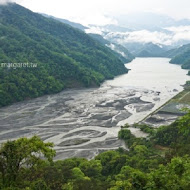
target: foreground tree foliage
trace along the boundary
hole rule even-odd
[[[130,151],[119,149],[116,151],[109,151],[101,153],[92,160],[87,160],[83,158],[72,158],[64,160],[52,161],[55,154],[51,143],[45,143],[36,136],[29,139],[23,138],[13,141],[9,141],[3,144],[0,150],[0,189],[5,190],[190,190],[190,184],[190,111],[188,113],[169,126],[164,126],[158,129],[154,129],[146,126],[138,126],[144,130],[149,131],[150,135],[147,139],[143,138],[135,138],[128,129],[122,129],[119,133],[119,137],[125,141]]]
[[[51,143],[45,143],[38,137],[35,136],[30,139],[24,138],[23,138],[13,141],[9,141],[6,143],[2,145],[0,152],[0,165],[2,181],[5,186],[9,186],[14,184],[20,176],[22,172],[23,167],[26,167],[27,169],[32,168],[36,166],[42,162],[41,156],[43,156],[50,162],[51,162],[54,155],[55,155],[55,151],[50,148],[54,145]]]

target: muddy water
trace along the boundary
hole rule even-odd
[[[46,142],[54,142],[57,153],[56,159],[63,159],[76,156],[85,157],[89,159],[101,152],[106,150],[115,149],[122,147],[126,148],[123,142],[117,139],[117,135],[121,125],[128,123],[134,123],[139,121],[147,115],[167,101],[183,89],[182,86],[189,78],[186,71],[181,69],[180,66],[169,64],[169,59],[163,58],[138,58],[126,65],[131,71],[127,74],[117,77],[113,80],[106,81],[99,88],[81,89],[77,89],[67,90],[55,95],[45,96],[35,99],[15,104],[11,106],[0,109],[0,143],[10,139],[14,139],[25,136],[30,137],[34,135],[38,135]],[[142,132],[132,129],[130,130],[137,136],[143,136]]]

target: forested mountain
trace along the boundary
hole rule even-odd
[[[178,48],[170,50],[162,54],[162,56],[163,56],[167,57],[172,58],[170,62],[170,63],[182,65],[182,68],[185,69],[190,69],[190,44],[186,44],[188,45],[184,45]]]
[[[129,50],[130,53],[136,57],[158,57],[163,54],[168,50],[168,48],[167,46],[155,44],[151,42],[149,43],[148,43],[130,42],[126,42],[125,44],[125,40],[121,40],[122,36],[121,37],[119,33],[118,36],[109,37],[105,37],[106,39],[110,41],[114,44],[117,44],[119,40],[123,42],[122,47],[123,47],[128,50]]]
[[[174,51],[178,53],[174,56],[172,58],[170,62],[176,64],[181,64],[183,69],[190,69],[190,45],[187,45],[183,46],[180,48]]]
[[[186,44],[188,45],[184,45],[180,47],[173,49],[167,51],[162,54],[162,56],[163,56],[167,57],[172,58],[179,55],[179,54],[183,54],[184,53],[189,49],[190,49],[190,44]]]
[[[39,14],[31,12],[31,11],[14,3],[12,3],[5,6],[0,4],[0,63],[36,63],[38,67],[32,68],[24,67],[20,68],[0,67],[0,107],[11,103],[29,98],[37,97],[46,94],[55,93],[60,91],[67,87],[74,87],[98,85],[105,79],[112,79],[114,76],[128,72],[123,63],[112,50],[102,45],[97,41],[93,39],[83,32],[69,26],[53,19],[47,18]]]
[[[173,59],[172,57],[171,63],[177,64],[181,64],[183,69],[190,69],[190,48],[189,50],[183,53],[184,54],[179,54],[179,55],[174,57]]]
[[[116,56],[118,56],[123,62],[127,63],[132,61],[135,57],[124,47],[120,45],[115,43],[111,43],[111,42],[103,38],[101,35],[97,34],[89,33],[90,36],[101,43],[102,44],[108,47],[114,51],[116,52]]]
[[[116,56],[118,56],[122,61],[126,63],[130,62],[135,58],[127,49],[120,45],[115,43],[111,43],[111,42],[105,39],[100,35],[98,34],[88,33],[91,37],[98,41],[102,44],[108,47],[114,51]],[[88,27],[86,27],[78,23],[72,22],[68,20],[54,17],[49,15],[43,14],[42,14],[43,16],[57,20],[61,22],[69,25],[73,27],[81,30],[85,32],[86,29],[88,29]],[[109,25],[110,27],[112,26],[110,25]]]
[[[54,17],[50,15],[45,14],[41,14],[44,16],[48,18],[51,18],[57,20],[61,22],[69,25],[75,28],[79,29],[83,31],[89,27],[86,27],[78,23],[72,22],[68,20],[60,18]]]
[[[166,51],[165,50],[163,47],[161,47],[158,45],[151,43],[144,43],[146,44],[141,44],[137,45],[137,51],[135,52],[135,56],[140,57],[158,57],[159,55],[160,54]]]

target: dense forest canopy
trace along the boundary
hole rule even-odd
[[[182,68],[185,69],[190,69],[190,44],[186,44],[188,45],[183,45],[182,47],[170,50],[164,53],[163,55],[168,57],[172,58],[170,62],[170,63],[182,65]]]
[[[173,58],[172,57],[171,63],[177,64],[181,64],[183,69],[190,69],[190,49],[185,52],[176,56]]]
[[[110,49],[102,45],[83,32],[68,25],[55,20],[51,18],[47,18],[39,14],[31,12],[25,8],[13,3],[11,3],[5,6],[0,4],[0,90],[0,106],[4,106],[14,102],[23,100],[29,98],[37,97],[45,94],[56,93],[68,87],[96,86],[106,79],[112,79],[114,76],[128,72],[123,61]],[[14,68],[1,65],[4,63],[33,63],[37,64],[37,67],[22,67]]]

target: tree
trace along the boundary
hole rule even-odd
[[[102,166],[100,161],[98,160],[89,160],[91,161],[87,161],[80,164],[80,168],[85,175],[89,177],[97,177],[95,178],[101,177]]]
[[[34,137],[27,139],[29,138],[21,138],[17,140],[11,141],[9,141],[2,145],[1,149],[0,150],[0,172],[2,176],[3,186],[8,186],[13,185],[16,181],[19,175],[21,169],[25,167],[30,168],[34,166],[39,164],[42,160],[40,159],[43,157],[47,159],[47,160],[51,162],[56,152],[52,149],[53,145],[52,143],[44,143],[39,137],[35,136]]]
[[[176,121],[177,124],[180,131],[183,135],[187,137],[188,135],[189,137],[190,131],[190,110],[188,109],[185,110],[189,112],[188,113]]]
[[[45,182],[41,180],[39,180],[34,182],[33,182],[31,186],[31,190],[50,190],[50,188],[48,188]]]
[[[170,189],[175,190],[189,190],[190,188],[189,176],[190,174],[190,161],[189,157],[176,157],[171,160],[171,163],[168,163],[165,167],[164,165],[160,165],[158,169],[153,171],[149,174],[149,180],[147,184],[145,189],[155,189],[155,190],[159,189],[170,190]]]

